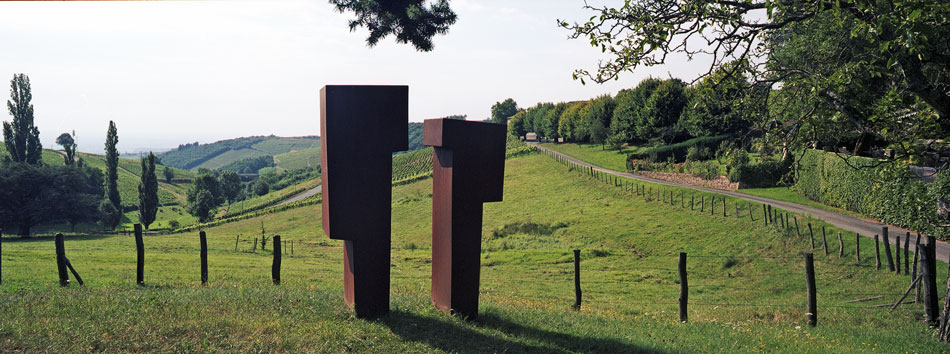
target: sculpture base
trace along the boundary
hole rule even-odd
[[[346,305],[352,308],[357,318],[368,318],[381,316],[389,312],[390,292],[390,257],[391,253],[390,242],[388,238],[378,241],[357,243],[357,241],[344,241],[344,298]]]

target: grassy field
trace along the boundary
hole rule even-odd
[[[647,200],[568,169],[536,153],[507,161],[504,202],[486,204],[483,225],[480,318],[472,323],[433,310],[429,298],[431,203],[432,179],[393,188],[392,313],[375,321],[354,319],[342,304],[342,242],[327,239],[321,230],[319,204],[209,228],[210,284],[203,288],[199,283],[197,233],[146,237],[146,286],[136,286],[134,239],[124,236],[67,238],[67,256],[86,281],[87,287],[57,287],[52,239],[3,240],[3,280],[0,290],[0,351],[305,352],[608,352],[828,352],[936,353],[947,350],[920,321],[920,305],[906,305],[893,312],[865,306],[895,301],[910,279],[873,268],[872,243],[861,239],[862,262],[854,264],[854,234],[845,239],[845,258],[838,258],[836,241],[831,256],[815,253],[819,300],[819,327],[805,325],[805,286],[801,252],[809,249],[807,239],[731,214],[727,217]],[[270,285],[270,242],[266,251],[251,252],[251,237],[260,237],[262,222],[267,235],[279,234],[294,242],[294,254],[283,259],[282,286]],[[678,252],[689,252],[690,323],[678,322],[676,260]],[[571,249],[582,249],[584,304],[580,311],[569,310],[573,300]],[[842,302],[878,294],[885,298],[855,305]],[[938,284],[946,281],[946,264],[939,264]]]
[[[542,143],[540,145],[549,149],[563,153],[580,160],[598,166],[617,171],[626,171],[626,159],[628,154],[633,151],[637,147],[623,147],[619,150],[615,149],[605,149],[599,144],[553,143]]]
[[[316,147],[293,151],[273,156],[278,170],[289,170],[290,171],[308,168],[315,168],[320,165],[321,161],[319,142]]]

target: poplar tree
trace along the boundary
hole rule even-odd
[[[116,127],[113,121],[110,121],[105,144],[106,162],[106,177],[105,181],[106,197],[112,204],[117,213],[121,213],[122,207],[117,182],[118,153],[116,146],[118,139]],[[106,219],[111,222],[110,227],[114,229],[118,224],[120,218],[113,217]]]
[[[13,117],[12,123],[3,121],[3,134],[6,148],[10,155],[12,160],[16,162],[26,162],[32,164],[41,164],[42,145],[39,138],[39,130],[34,124],[33,106],[31,102],[32,97],[29,77],[22,73],[14,75],[11,81],[10,98],[7,102],[8,113]]]
[[[141,158],[141,181],[138,187],[139,199],[139,218],[140,222],[147,230],[150,224],[154,222],[156,217],[159,202],[158,197],[158,186],[157,177],[155,169],[155,155],[151,152],[145,157]]]

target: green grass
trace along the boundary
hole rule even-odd
[[[624,147],[619,150],[615,149],[605,149],[599,144],[587,144],[565,143],[554,144],[552,143],[542,143],[540,145],[546,148],[563,153],[582,161],[598,166],[617,171],[626,171],[626,158],[628,154],[636,149],[636,147]]]
[[[316,143],[317,147],[309,148],[276,155],[274,157],[275,162],[278,169],[291,171],[309,168],[315,168],[320,165],[321,160],[319,143]]]
[[[506,162],[504,202],[484,204],[480,319],[471,323],[432,310],[429,293],[432,179],[393,188],[392,313],[378,320],[354,320],[342,301],[342,243],[323,236],[319,208],[310,206],[208,228],[211,282],[206,288],[199,285],[197,233],[146,237],[146,287],[134,286],[135,250],[131,237],[71,237],[66,240],[67,256],[84,278],[88,287],[57,287],[51,239],[6,240],[3,249],[4,282],[0,287],[0,347],[2,351],[319,352],[728,352],[940,352],[946,350],[919,321],[920,305],[908,305],[894,312],[841,303],[868,293],[888,294],[880,303],[893,300],[909,283],[908,277],[873,270],[873,244],[862,238],[863,261],[857,267],[853,259],[854,234],[846,240],[846,259],[816,253],[819,302],[819,327],[805,326],[805,290],[801,251],[808,250],[807,239],[742,218],[717,216],[647,200],[559,165],[545,155],[533,154]],[[295,254],[283,259],[282,286],[270,285],[270,254],[261,251],[251,252],[251,237],[259,237],[262,220],[268,235],[279,234],[295,243]],[[677,297],[676,254],[689,252],[690,323],[679,323],[675,306]],[[580,311],[569,310],[573,300],[571,249],[582,249],[584,304]],[[946,266],[941,263],[938,284],[946,279]],[[235,237],[242,236],[235,252]]]
[[[865,216],[855,212],[822,204],[808,199],[795,191],[794,187],[786,187],[761,188],[740,189],[736,192],[756,196],[805,205],[824,210],[832,211],[837,213],[851,216],[864,218]]]

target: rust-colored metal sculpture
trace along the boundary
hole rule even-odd
[[[499,124],[466,121],[450,119],[434,119],[424,121],[424,145],[434,146],[433,196],[432,281],[432,299],[436,307],[442,311],[453,312],[473,320],[477,317],[478,307],[482,216],[483,212],[482,203],[502,200],[504,175],[506,127]]]
[[[325,86],[321,91],[321,117],[322,207],[324,232],[331,238],[344,240],[344,298],[347,305],[352,307],[357,317],[376,317],[389,311],[391,224],[391,153],[408,149],[408,86]]]

